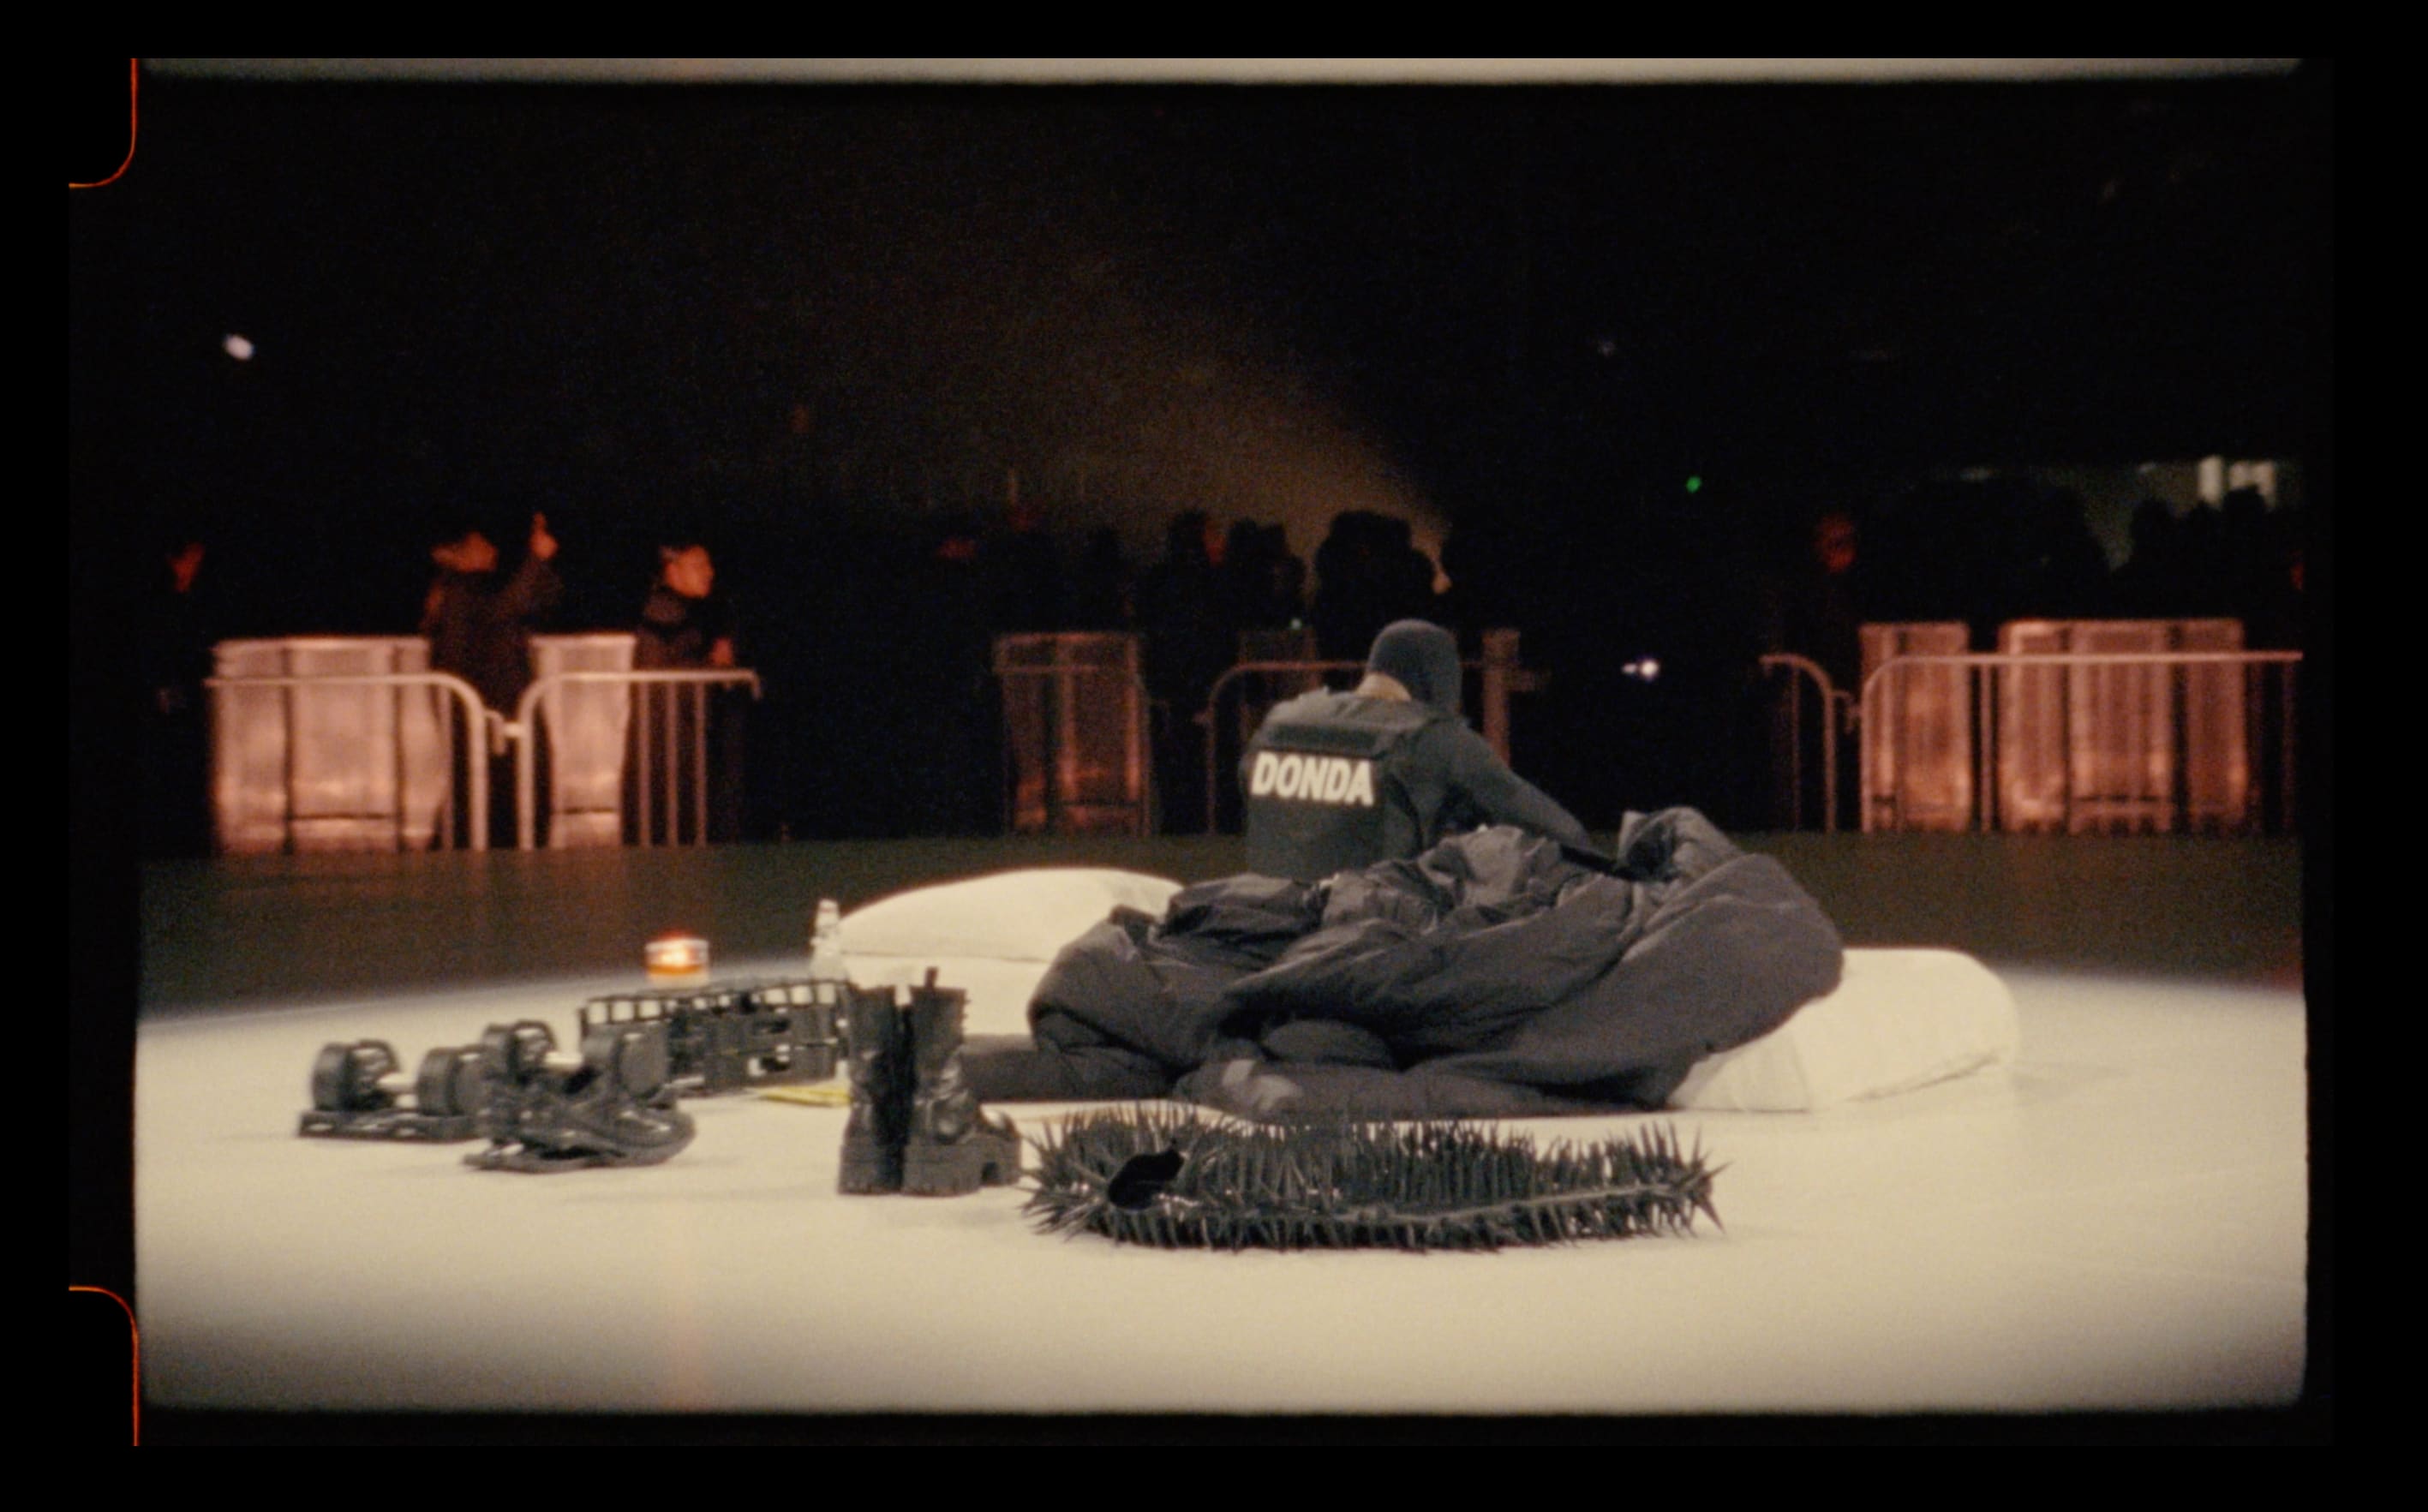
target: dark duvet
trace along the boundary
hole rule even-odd
[[[1041,981],[1029,1009],[1033,1041],[974,1038],[963,1060],[974,1091],[991,1102],[1175,1097],[1255,1119],[1524,1117],[1661,1108],[1698,1060],[1765,1035],[1840,981],[1843,947],[1830,920],[1776,860],[1741,851],[1694,809],[1627,815],[1615,861],[1504,826],[1452,837],[1421,856],[1304,884],[1246,875],[1182,889],[1160,918],[1123,909],[1063,949]]]

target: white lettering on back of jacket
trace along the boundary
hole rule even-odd
[[[1266,751],[1257,753],[1251,771],[1250,795],[1346,806],[1375,806],[1372,760]]]

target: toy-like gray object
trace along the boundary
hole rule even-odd
[[[487,1095],[487,1076],[480,1046],[441,1048],[427,1052],[410,1084],[403,1078],[395,1050],[386,1041],[366,1040],[350,1044],[327,1044],[317,1059],[309,1080],[313,1106],[301,1116],[298,1134],[309,1137],[397,1140],[449,1143],[477,1137],[476,1117]]]
[[[840,982],[802,979],[729,983],[684,989],[660,989],[594,997],[578,1011],[579,1031],[583,1040],[599,1027],[644,1024],[663,1025],[669,1060],[668,1080],[681,1095],[712,1094],[756,1086],[827,1079],[835,1073],[839,1056]]]
[[[493,1026],[484,1037],[482,1050],[489,1092],[477,1118],[478,1131],[492,1142],[487,1149],[466,1155],[466,1163],[484,1169],[545,1174],[597,1166],[627,1166],[661,1163],[689,1145],[697,1126],[676,1105],[664,1024],[658,1022],[603,1024],[585,1032],[579,1064],[568,1064],[552,1056],[553,1035],[545,1023],[528,1019],[510,1026]]]

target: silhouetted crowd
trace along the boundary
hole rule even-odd
[[[419,605],[436,665],[506,694],[523,636],[550,629],[632,629],[647,646],[638,666],[754,668],[766,697],[720,741],[714,838],[993,833],[1004,825],[1005,757],[992,649],[997,634],[1039,631],[1130,631],[1141,635],[1162,827],[1181,833],[1203,828],[1208,731],[1226,772],[1247,730],[1233,711],[1312,682],[1221,682],[1241,659],[1355,661],[1385,624],[1418,617],[1450,627],[1472,658],[1486,629],[1514,628],[1540,686],[1514,700],[1512,749],[1541,784],[1598,829],[1628,811],[1691,802],[1734,829],[1780,825],[1764,652],[1806,654],[1850,692],[1860,677],[1859,625],[1876,621],[1961,620],[1983,649],[2010,618],[2239,618],[2250,648],[2300,647],[2304,551],[2299,517],[2247,490],[2183,512],[2152,499],[2133,515],[2130,555],[2113,568],[2074,495],[2023,483],[1924,485],[1883,498],[1781,503],[1709,496],[1610,509],[1455,512],[1437,564],[1415,544],[1408,521],[1370,511],[1342,511],[1304,562],[1279,523],[1175,509],[1156,561],[1133,563],[1110,526],[1058,538],[1036,504],[900,525],[874,508],[812,524],[730,514],[720,538],[668,534],[621,567],[558,511],[509,554],[490,543],[520,536],[504,526],[435,534],[437,571]],[[156,853],[196,852],[207,837],[202,714],[212,643],[228,635],[409,632],[416,623],[409,588],[348,623],[274,599],[282,572],[220,573],[220,546],[187,531],[168,544],[139,630],[148,740],[146,846]]]

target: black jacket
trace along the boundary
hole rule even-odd
[[[633,663],[635,669],[697,669],[712,667],[714,644],[720,639],[739,638],[730,603],[721,596],[689,599],[661,583],[647,596],[637,627]]]
[[[1490,825],[1513,825],[1583,849],[1592,845],[1584,828],[1558,803],[1514,773],[1482,738],[1453,715],[1425,703],[1319,691],[1291,698],[1271,710],[1242,760],[1239,775],[1246,798],[1249,866],[1257,873],[1309,881],[1380,861],[1417,856],[1453,833]]]
[[[511,718],[521,695],[533,681],[529,646],[531,627],[554,608],[564,593],[561,581],[549,561],[528,555],[511,577],[444,569],[439,573],[428,600],[420,630],[430,642],[430,667],[460,676],[473,686],[488,708]]]
[[[1041,981],[1030,1008],[1034,1047],[973,1045],[968,1071],[981,1098],[1054,1100],[1174,1095],[1252,1117],[1342,1114],[1370,1117],[1530,1116],[1660,1107],[1697,1060],[1764,1035],[1838,984],[1844,954],[1834,927],[1774,859],[1741,852],[1692,809],[1628,816],[1616,863],[1504,826],[1454,837],[1414,861],[1385,863],[1315,885],[1251,875],[1183,889],[1160,920],[1123,910],[1064,949]]]

